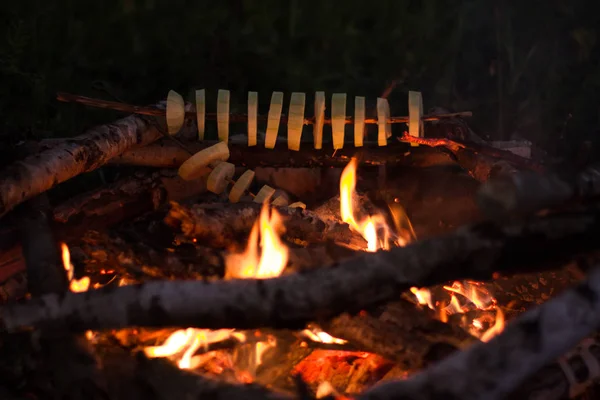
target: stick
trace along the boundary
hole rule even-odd
[[[587,210],[539,217],[520,224],[512,223],[505,224],[483,223],[460,229],[449,235],[416,242],[406,247],[364,254],[342,262],[335,268],[322,268],[300,274],[292,274],[273,279],[206,282],[198,281],[165,281],[61,295],[48,295],[23,303],[0,308],[0,319],[5,330],[12,331],[25,327],[45,325],[60,326],[76,331],[120,328],[134,326],[187,326],[214,329],[225,328],[248,329],[264,327],[299,329],[312,320],[330,318],[345,312],[353,313],[397,298],[399,294],[413,286],[425,287],[458,279],[487,280],[497,272],[508,273],[541,270],[559,266],[575,256],[598,248],[596,237],[600,234],[600,209],[593,207]]]
[[[544,171],[544,166],[535,161],[520,156],[506,150],[496,148],[482,143],[466,142],[461,142],[444,138],[422,138],[410,136],[405,132],[398,140],[402,142],[418,144],[433,147],[443,147],[451,151],[456,158],[458,163],[476,179],[483,182],[493,175],[512,174],[519,170],[530,170],[540,172]]]
[[[600,166],[593,165],[578,173],[559,173],[537,174],[533,172],[527,171],[491,180],[483,185],[480,189],[477,198],[480,207],[488,217],[496,218],[511,214],[528,214],[540,210],[559,206],[571,200],[592,199],[600,195]]]
[[[64,102],[71,102],[85,105],[91,107],[107,109],[136,114],[154,116],[166,116],[166,110],[154,107],[146,107],[117,102],[98,99],[77,95],[65,93],[57,93],[57,100]],[[438,120],[460,117],[472,117],[472,111],[466,111],[462,112],[428,115],[422,117],[422,121],[440,121]],[[230,114],[229,121],[233,123],[240,122],[247,122],[248,118],[247,114]],[[406,115],[399,117],[391,117],[387,122],[394,123],[407,123],[409,119]],[[185,118],[196,120],[196,111],[192,110],[185,113]],[[209,120],[217,120],[217,113],[206,113],[205,118]],[[365,118],[365,124],[377,124],[377,118]],[[266,122],[269,117],[265,115],[257,116],[258,121]],[[354,121],[352,117],[346,115],[345,124],[353,124]],[[304,124],[314,124],[314,117],[304,119]],[[288,120],[287,116],[282,115],[280,123],[287,124]],[[331,124],[331,119],[324,119],[325,124]]]
[[[564,353],[600,326],[600,269],[595,269],[585,282],[519,317],[508,325],[502,334],[493,339],[488,343],[479,343],[459,353],[454,354],[436,365],[406,381],[383,384],[368,391],[359,396],[360,400],[377,399],[437,399],[446,398],[477,399],[503,399],[544,366]]]
[[[0,172],[0,217],[7,213],[18,204],[82,173],[92,171],[105,164],[112,158],[121,154],[132,147],[148,144],[159,138],[161,134],[155,126],[137,116],[130,116],[114,123],[93,128],[79,136],[61,143],[49,149],[28,157],[21,161],[11,164]]]

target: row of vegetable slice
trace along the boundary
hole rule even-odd
[[[304,117],[306,97],[305,93],[295,92],[291,94],[288,113],[287,139],[288,149],[296,151],[300,150],[300,146],[303,127],[307,122]],[[333,149],[341,149],[344,145],[347,95],[343,93],[334,93],[331,98],[331,117]],[[273,92],[268,114],[264,148],[274,148],[277,139],[283,106],[283,92]],[[185,115],[185,104],[181,95],[172,90],[168,94],[166,116],[168,131],[172,136],[180,131],[184,123]],[[230,91],[220,89],[217,95],[217,127],[219,140],[228,144],[229,135]],[[409,99],[409,134],[418,137],[423,136],[423,110],[421,92],[410,91],[408,95]],[[315,150],[323,147],[323,132],[326,104],[325,92],[315,92],[313,137]],[[385,146],[391,134],[390,107],[387,98],[377,98],[378,146]],[[356,96],[354,100],[354,147],[362,147],[365,133],[365,96]],[[258,92],[248,92],[248,146],[257,146]],[[195,92],[198,140],[204,140],[206,112],[206,90],[202,89]]]
[[[230,155],[228,144],[222,141],[221,142],[202,150],[193,155],[180,166],[178,173],[181,178],[188,181],[200,178],[206,173],[206,169],[212,169],[207,179],[206,184],[208,190],[216,194],[222,194],[231,182],[233,185],[228,196],[230,202],[235,203],[239,202],[246,193],[248,193],[255,175],[254,171],[250,170],[246,170],[236,181],[232,180],[235,173],[235,165],[227,161]],[[303,203],[299,202],[288,205],[288,201],[285,195],[276,196],[276,190],[265,184],[254,197],[254,202],[262,203],[275,197],[271,204],[277,206],[299,207],[303,208],[307,207]]]

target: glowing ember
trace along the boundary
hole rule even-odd
[[[269,206],[266,201],[263,205],[259,219],[254,225],[250,234],[246,250],[240,254],[231,254],[227,256],[225,261],[227,278],[250,278],[265,279],[279,276],[283,272],[288,260],[288,249],[282,242],[279,236],[279,232],[283,231],[283,224],[280,214],[274,209],[269,212]],[[258,254],[258,240],[260,232],[260,257]]]
[[[356,158],[352,158],[350,162],[344,169],[341,175],[340,182],[340,214],[342,221],[346,222],[352,230],[359,233],[364,237],[368,244],[367,251],[371,252],[375,252],[380,249],[389,249],[389,243],[391,235],[391,231],[385,221],[385,218],[379,214],[368,217],[361,221],[357,221],[357,217],[354,209],[353,198],[355,191],[357,162]]]

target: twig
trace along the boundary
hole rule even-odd
[[[429,138],[415,137],[410,135],[405,131],[402,136],[397,139],[401,142],[412,143],[434,147],[444,147],[449,149],[453,151],[457,151],[462,148],[466,148],[466,145],[446,138]]]
[[[57,100],[64,102],[70,102],[82,104],[91,107],[109,109],[129,113],[153,116],[166,116],[166,110],[155,107],[140,106],[117,102],[98,99],[77,95],[65,93],[57,93]],[[472,111],[429,115],[422,116],[422,121],[436,121],[444,119],[460,117],[472,117]],[[229,119],[230,123],[243,122],[247,122],[248,118],[246,114],[230,114]],[[408,123],[410,117],[406,116],[401,116],[397,117],[391,117],[387,122],[394,124],[397,123]],[[196,119],[196,111],[186,111],[185,116],[188,119]],[[206,113],[204,117],[208,120],[217,120],[217,113]],[[365,118],[365,124],[378,124],[378,118]],[[304,124],[314,124],[314,117],[304,119]],[[260,121],[267,121],[268,116],[264,115],[260,115],[256,118]],[[353,124],[354,119],[348,115],[346,118],[346,124]],[[281,123],[287,123],[287,116],[281,115]],[[324,124],[331,124],[331,119],[325,119]]]
[[[526,379],[535,374],[538,370],[570,349],[600,326],[600,270],[596,268],[585,282],[536,308],[527,312],[509,324],[501,334],[487,343],[478,343],[468,349],[450,356],[436,365],[406,381],[383,384],[368,391],[359,396],[359,400],[410,399],[433,399],[450,398],[495,400],[504,398],[519,387]]]
[[[597,237],[600,233],[600,210],[596,206],[587,210],[534,218],[522,224],[510,223],[504,225],[484,223],[466,227],[446,236],[420,241],[406,247],[364,254],[342,262],[335,268],[326,268],[264,280],[238,280],[211,282],[193,281],[148,282],[143,284],[60,295],[49,295],[0,308],[0,318],[4,330],[13,331],[25,327],[51,325],[78,331],[141,326],[187,326],[213,329],[226,328],[247,329],[265,327],[299,329],[307,322],[330,318],[345,312],[351,313],[397,298],[398,294],[413,286],[424,287],[459,279],[487,280],[497,272],[508,273],[540,270],[561,266],[575,256],[598,249]]]

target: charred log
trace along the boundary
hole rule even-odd
[[[488,146],[474,145],[454,145],[438,144],[441,139],[420,139],[425,142],[423,146],[412,148],[403,143],[392,144],[382,147],[365,147],[359,148],[349,147],[333,152],[329,150],[319,150],[304,148],[299,151],[291,151],[281,142],[273,149],[267,149],[259,146],[249,147],[245,144],[230,143],[230,162],[249,168],[264,166],[273,167],[343,167],[355,156],[361,164],[375,166],[380,165],[395,166],[425,167],[458,164],[478,181],[485,181],[491,177],[520,170],[530,170],[541,171],[542,167],[538,164],[509,152]],[[184,147],[171,141],[164,141],[129,151],[111,161],[115,164],[158,167],[163,168],[176,168],[189,158],[190,154],[215,144],[217,142],[185,142]],[[432,147],[443,147],[438,149]]]
[[[27,274],[28,292],[35,296],[51,293],[59,293],[68,290],[68,284],[59,247],[52,232],[47,214],[51,210],[46,195],[42,194],[21,205],[19,212],[19,230],[26,267]]]
[[[195,205],[189,208],[174,202],[165,220],[168,225],[179,228],[186,237],[195,239],[201,243],[216,247],[225,247],[246,238],[252,227],[259,216],[262,205],[255,203],[247,203],[225,204],[219,203]],[[279,207],[277,209],[285,219],[286,230],[284,237],[291,241],[301,241],[316,244],[328,241],[347,245],[355,249],[366,249],[366,242],[362,236],[351,231],[347,224],[327,223],[311,212],[297,208]]]
[[[139,358],[136,362],[132,362],[131,357],[127,356],[120,363],[110,366],[111,374],[111,394],[117,399],[133,399],[168,400],[176,398],[206,399],[224,399],[275,400],[293,399],[293,397],[285,394],[272,391],[255,384],[238,384],[225,382],[200,376],[196,374],[180,370],[165,360],[157,359],[150,360]],[[124,365],[129,369],[124,369]]]
[[[169,201],[177,201],[201,193],[205,190],[205,181],[201,178],[189,184],[178,177],[175,171],[167,170],[161,170],[153,172],[137,172],[110,185],[77,196],[47,211],[51,220],[50,223],[53,233],[57,240],[68,241],[72,239],[79,238],[87,231],[107,228],[128,219],[134,218],[148,212],[156,210]],[[23,222],[14,223],[12,227],[6,226],[2,236],[0,250],[0,283],[25,269],[25,264],[19,243],[18,227],[24,227]]]
[[[577,255],[598,249],[595,238],[600,234],[600,210],[596,206],[589,209],[534,218],[522,223],[497,224],[490,222],[463,228],[447,236],[420,241],[403,248],[364,254],[340,263],[337,268],[326,268],[264,280],[239,280],[212,282],[167,281],[91,291],[81,294],[47,295],[22,304],[5,306],[0,311],[4,329],[10,331],[23,327],[48,325],[61,326],[77,331],[135,326],[186,326],[208,328],[246,328],[267,327],[299,329],[307,322],[330,318],[345,312],[353,312],[394,299],[402,292],[413,286],[424,287],[459,279],[488,280],[497,272],[509,273],[551,269],[562,265]]]
[[[335,152],[331,149],[319,150],[306,146],[297,151],[288,150],[286,142],[277,143],[274,149],[268,149],[261,146],[248,147],[245,143],[237,143],[233,142],[229,144],[230,154],[229,162],[249,168],[253,168],[261,166],[277,168],[282,167],[344,167],[352,157],[357,157],[361,164],[370,165],[392,165],[427,166],[454,163],[449,155],[434,149],[426,147],[411,149],[408,145],[399,143],[381,147],[369,147],[357,148],[350,145]],[[168,168],[177,168],[194,153],[215,144],[215,141],[192,142],[185,142],[184,147],[165,139],[154,144],[128,151],[113,159],[110,163],[119,164]]]
[[[461,352],[455,354],[406,381],[383,384],[368,391],[358,398],[363,399],[437,399],[446,397],[469,399],[503,399],[536,373],[543,367],[570,349],[600,326],[600,270],[596,268],[585,282],[521,316],[508,325],[504,331],[488,343],[479,343]]]
[[[39,349],[37,366],[32,374],[46,378],[51,386],[48,396],[59,397],[98,399],[105,398],[99,378],[97,361],[85,338],[81,335],[65,334],[61,331],[54,331],[50,329],[42,329],[32,334],[27,345]],[[50,227],[47,214],[50,209],[46,196],[43,194],[22,204],[19,210],[21,238],[27,271],[28,290],[31,295],[36,296],[52,293],[61,293],[68,290],[68,281],[60,251]],[[11,338],[4,338],[3,345],[10,345]]]
[[[515,398],[527,398],[531,400],[555,400],[576,398],[587,391],[599,378],[600,371],[597,367],[600,363],[600,345],[595,339],[586,338],[576,348],[560,358],[558,362],[552,363],[544,367],[511,394]]]
[[[577,200],[592,199],[600,195],[600,166],[591,166],[578,173],[559,173],[537,174],[533,172],[525,172],[497,178],[485,183],[481,188],[478,194],[478,202],[481,209],[490,217],[497,218],[509,214],[523,215],[541,210],[560,206],[571,200]]]
[[[405,371],[416,371],[431,363],[443,358],[450,353],[468,346],[478,341],[459,327],[436,320],[432,310],[422,309],[407,301],[401,300],[386,305],[369,312],[363,312],[355,316],[344,314],[322,325],[323,329],[334,336],[346,339],[360,348],[373,353],[380,355],[397,364]]]
[[[92,171],[105,164],[112,158],[121,154],[132,147],[148,144],[158,139],[161,135],[158,129],[149,121],[136,116],[131,116],[109,124],[96,127],[81,135],[63,142],[8,166],[0,172],[0,217],[22,202],[44,192],[57,185],[82,173]]]

